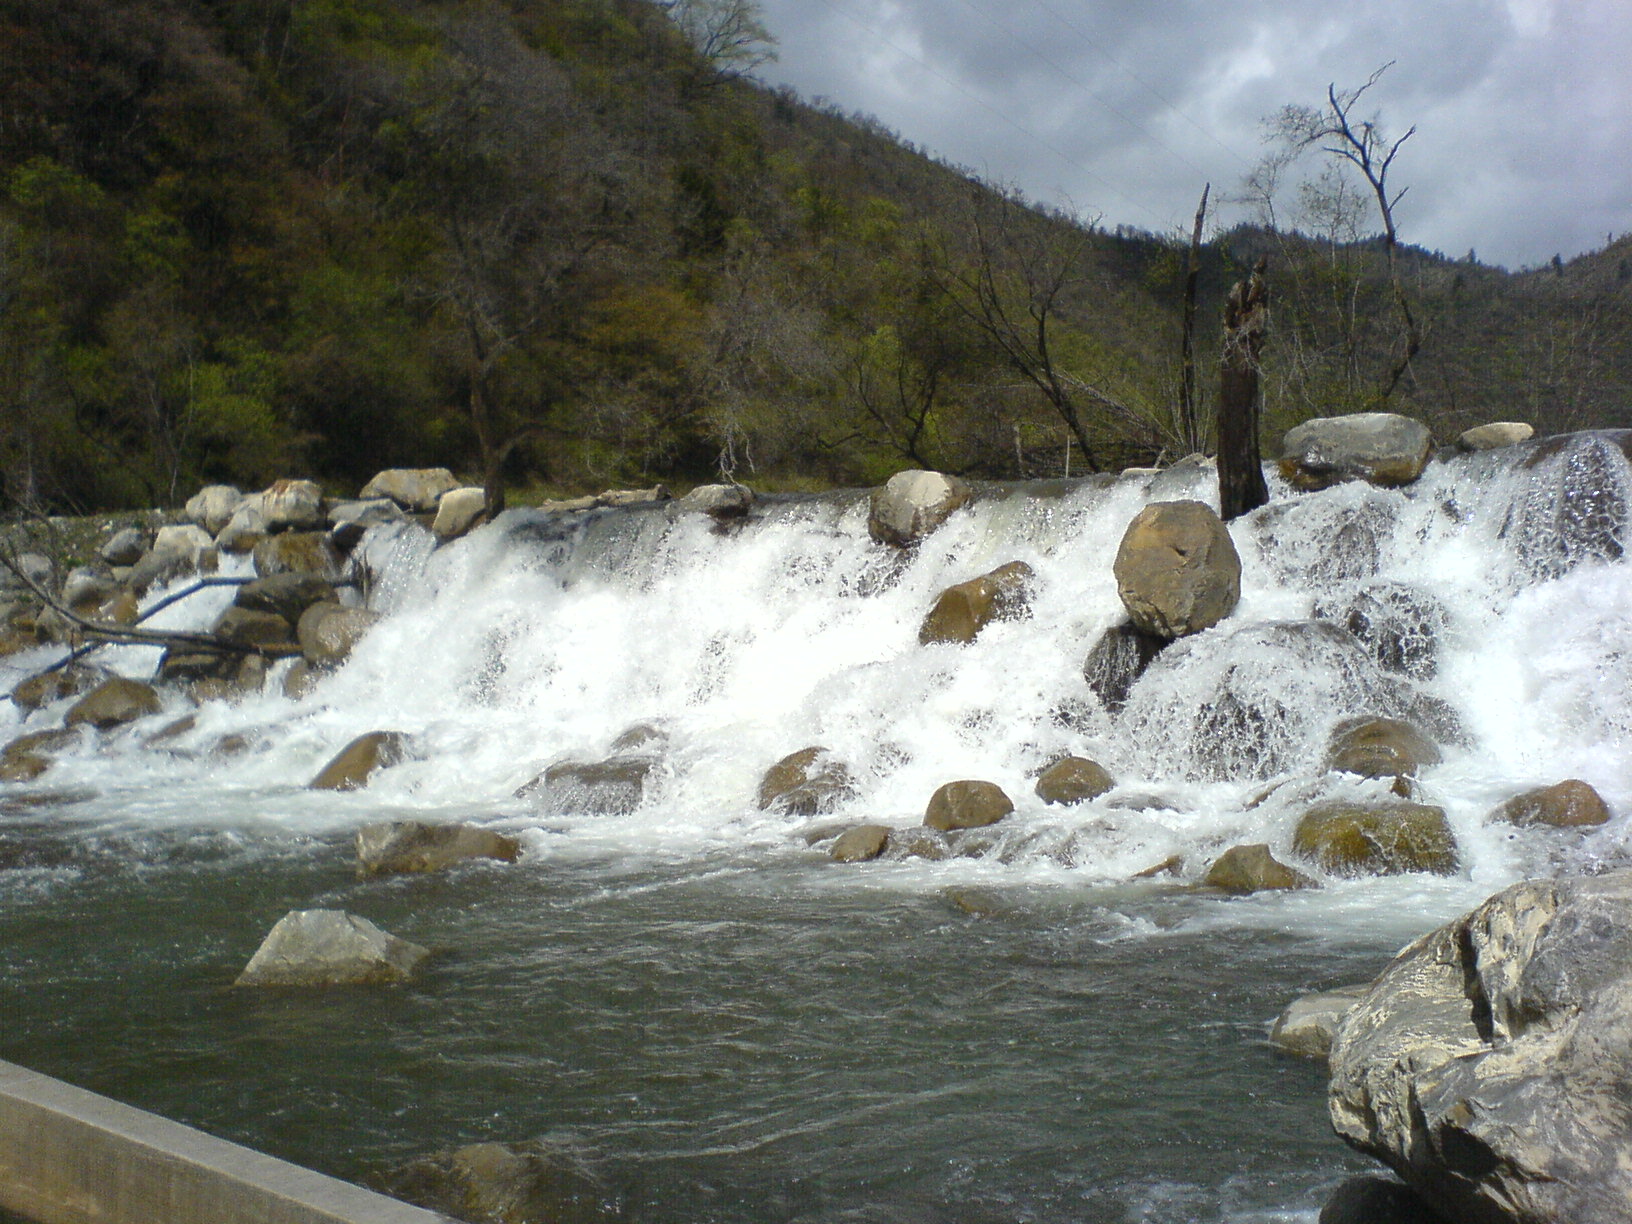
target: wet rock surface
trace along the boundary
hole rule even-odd
[[[774,810],[801,815],[814,815],[831,810],[854,793],[854,784],[848,768],[821,746],[811,746],[788,755],[769,768],[763,776],[757,794],[759,808],[766,810]]]
[[[1028,614],[1028,589],[1036,574],[1026,562],[1014,561],[976,578],[952,586],[941,592],[920,628],[919,644],[945,643],[968,644],[993,621],[1021,619]]]
[[[1000,787],[988,781],[978,780],[961,780],[944,784],[935,791],[929,802],[923,822],[927,828],[946,831],[985,827],[996,823],[1013,811],[1013,803]]]
[[[1345,416],[1310,420],[1286,433],[1279,466],[1284,478],[1301,490],[1319,490],[1347,480],[1363,480],[1379,486],[1399,486],[1418,480],[1432,450],[1432,436],[1427,426],[1411,418],[1389,413],[1360,413]]]
[[[1240,598],[1241,562],[1228,532],[1215,512],[1199,501],[1180,501],[1148,504],[1135,516],[1123,535],[1113,566],[1119,594],[1133,624],[1146,633],[1166,639],[1188,636],[1216,625],[1233,611]]]
[[[1396,874],[1410,872],[1453,873],[1458,865],[1456,843],[1442,807],[1405,802],[1374,802],[1334,800],[1311,807],[1298,821],[1293,838],[1294,852],[1315,862],[1327,873],[1344,876]]]
[[[238,987],[301,987],[387,984],[409,980],[429,953],[428,949],[389,934],[366,919],[337,910],[318,909],[291,912],[276,924],[234,983]]]
[[[868,529],[872,540],[897,547],[906,547],[916,543],[940,526],[955,511],[967,503],[972,495],[967,485],[958,478],[931,471],[910,470],[897,473],[871,495]]]
[[[418,821],[398,821],[366,824],[354,835],[359,877],[395,874],[422,874],[443,870],[465,860],[483,859],[513,864],[520,856],[522,846],[516,838],[468,824],[430,824]]]

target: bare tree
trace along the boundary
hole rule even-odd
[[[764,25],[759,4],[754,0],[666,0],[662,6],[714,75],[716,81],[747,74],[763,64],[776,60],[775,40]]]

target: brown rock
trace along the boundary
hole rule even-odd
[[[309,784],[310,789],[351,790],[364,787],[376,771],[399,763],[407,757],[410,740],[404,733],[391,731],[377,731],[355,738],[331,759]]]
[[[325,531],[290,531],[263,539],[253,547],[253,560],[256,573],[262,578],[283,574],[314,574],[326,578],[339,577],[343,567],[343,559]]]
[[[338,603],[335,587],[320,574],[303,572],[283,572],[254,580],[239,588],[233,603],[241,608],[278,615],[292,626],[297,625],[303,613],[313,605],[325,602]]]
[[[1239,601],[1241,562],[1224,524],[1208,506],[1194,500],[1148,504],[1136,515],[1123,536],[1114,564],[1119,595],[1135,626],[1147,633],[1170,639],[1200,632],[1227,617]]]
[[[1605,802],[1596,790],[1586,782],[1576,779],[1569,779],[1553,785],[1524,793],[1508,801],[1495,810],[1491,817],[1522,826],[1542,824],[1563,828],[1603,825],[1611,819],[1611,814]]]
[[[1405,802],[1372,803],[1333,801],[1309,809],[1299,821],[1294,834],[1293,849],[1333,874],[1348,876],[1394,874],[1421,871],[1451,875],[1458,867],[1456,844],[1442,808]]]
[[[983,827],[996,823],[1013,811],[1014,805],[1004,791],[994,783],[977,780],[961,780],[944,784],[935,791],[929,802],[923,822],[927,827],[944,831]]]
[[[847,863],[870,861],[879,857],[888,846],[891,830],[887,825],[866,824],[850,828],[837,838],[830,850],[830,855],[835,861]]]
[[[226,641],[249,646],[263,647],[294,646],[294,631],[289,621],[277,614],[234,605],[224,610],[214,625],[213,632]]]
[[[812,746],[789,755],[768,769],[762,779],[758,793],[759,808],[810,816],[826,811],[854,795],[854,786],[850,773],[843,763],[832,759],[824,747]]]
[[[1104,768],[1092,760],[1069,755],[1051,765],[1039,775],[1035,788],[1035,794],[1047,804],[1072,804],[1090,800],[1111,790],[1116,783]]]
[[[1117,713],[1124,707],[1134,684],[1170,640],[1146,633],[1130,622],[1124,622],[1107,630],[1090,651],[1084,662],[1084,678],[1090,689],[1110,713]]]
[[[942,643],[969,643],[992,621],[1021,619],[1029,613],[1027,593],[1035,572],[1025,562],[1015,561],[995,569],[987,574],[950,587],[940,593],[921,627],[919,638],[920,644]]]
[[[1412,724],[1391,718],[1366,717],[1342,721],[1335,727],[1329,741],[1325,765],[1326,769],[1370,777],[1414,777],[1424,766],[1440,763],[1442,756],[1437,746]]]
[[[298,621],[297,636],[306,661],[318,666],[333,666],[347,659],[355,645],[380,618],[379,614],[368,609],[347,607],[337,603],[321,602],[310,606]]]
[[[388,498],[404,509],[415,512],[430,512],[435,510],[442,495],[459,487],[459,482],[447,468],[427,468],[423,469],[390,469],[379,472],[365,485],[357,496],[361,500]]]
[[[123,677],[113,677],[98,685],[71,707],[64,720],[67,728],[87,724],[101,730],[107,730],[133,722],[140,718],[161,712],[162,704],[154,688],[142,682]]]
[[[890,829],[886,852],[905,858],[919,858],[929,861],[942,861],[950,857],[952,852],[946,835],[940,831],[921,826]]]
[[[23,735],[9,742],[0,753],[0,781],[20,782],[33,780],[45,772],[52,763],[51,752],[77,739],[74,733],[65,729],[53,729]]]
[[[625,1218],[611,1191],[569,1153],[552,1149],[540,1140],[521,1144],[482,1143],[423,1157],[388,1173],[384,1186],[392,1196],[453,1218],[495,1224],[615,1224]]]
[[[22,710],[31,712],[62,699],[87,692],[108,678],[109,673],[100,668],[76,664],[70,664],[64,667],[39,673],[19,683],[10,694],[11,700]]]
[[[434,825],[416,821],[370,823],[359,829],[355,837],[359,877],[392,874],[413,874],[435,872],[466,860],[481,858],[513,863],[520,857],[521,845],[516,838],[468,824],[448,824]]]
[[[1233,846],[1212,864],[1204,880],[1204,885],[1235,894],[1245,894],[1270,890],[1292,890],[1316,887],[1316,882],[1306,875],[1276,860],[1265,843]]]

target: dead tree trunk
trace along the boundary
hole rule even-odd
[[[1203,449],[1196,405],[1194,346],[1194,326],[1200,265],[1200,246],[1211,183],[1205,185],[1195,218],[1188,255],[1183,294],[1181,352],[1180,434],[1182,447],[1189,454]]]
[[[1268,493],[1263,475],[1258,435],[1260,379],[1260,357],[1268,329],[1268,293],[1265,277],[1267,259],[1259,259],[1248,281],[1235,283],[1225,306],[1221,366],[1220,397],[1217,416],[1218,468],[1221,516],[1226,522],[1267,503]]]

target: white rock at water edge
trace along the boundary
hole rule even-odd
[[[385,932],[366,919],[338,910],[317,909],[287,913],[273,928],[234,984],[238,986],[305,986],[388,983],[409,980],[430,950]]]

